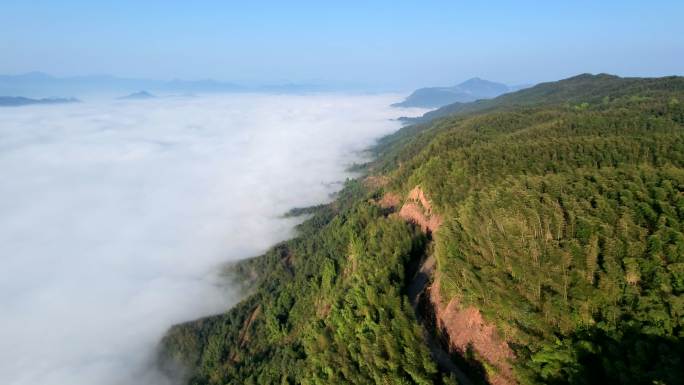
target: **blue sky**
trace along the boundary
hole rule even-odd
[[[162,79],[181,78],[191,79],[210,78],[247,83],[306,82],[367,85],[373,87],[407,88],[419,86],[452,84],[474,76],[515,84],[557,79],[583,72],[606,72],[632,76],[653,76],[684,73],[684,1],[482,1],[189,1],[39,1],[0,0],[0,73],[12,74],[33,71],[41,71],[60,76],[99,74]]]

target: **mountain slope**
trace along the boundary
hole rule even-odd
[[[684,78],[636,79],[583,75],[487,101],[467,104],[453,115],[424,124],[406,127],[382,141],[376,149],[378,158],[368,166],[369,178],[348,182],[336,203],[317,209],[316,214],[302,225],[299,236],[231,269],[239,277],[255,277],[245,281],[249,294],[243,302],[224,314],[175,326],[162,341],[161,362],[168,372],[183,368],[186,381],[193,384],[338,384],[430,383],[553,384],[617,383],[622,384],[682,384],[684,303],[684,104]]]
[[[595,102],[601,98],[614,98],[630,94],[638,95],[640,89],[644,89],[651,93],[656,92],[668,92],[669,85],[667,79],[672,79],[675,85],[681,81],[678,77],[660,78],[623,78],[607,74],[583,74],[556,82],[541,83],[535,86],[487,100],[481,100],[471,103],[454,103],[429,112],[418,118],[403,118],[404,122],[411,123],[429,122],[434,119],[458,114],[488,111],[492,109],[500,109],[536,105],[548,105],[564,103]]]
[[[452,87],[436,87],[422,88],[415,91],[407,97],[404,101],[394,104],[395,107],[413,107],[432,108],[439,107],[458,102],[469,102],[481,99],[492,98],[513,90],[505,84],[497,83],[477,78],[472,78],[462,83]]]

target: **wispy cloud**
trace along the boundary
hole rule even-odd
[[[260,253],[270,245],[291,235],[293,221],[278,217],[290,208],[323,202],[336,189],[331,183],[346,178],[345,166],[378,137],[396,129],[398,124],[389,120],[397,113],[386,107],[398,98],[386,95],[364,96],[321,95],[313,96],[234,95],[228,96],[16,108],[0,111],[0,170],[4,178],[0,188],[0,310],[0,383],[15,385],[101,385],[148,382],[141,373],[159,338],[170,324],[224,310],[235,299],[230,287],[223,285],[216,275],[218,264]]]

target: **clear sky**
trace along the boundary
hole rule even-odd
[[[8,74],[41,71],[60,76],[100,74],[161,79],[182,78],[190,79],[211,78],[228,81],[261,83],[291,81],[407,88],[425,85],[448,85],[475,76],[515,84],[552,80],[584,72],[607,72],[622,75],[653,76],[684,73],[684,0],[492,1],[220,1],[68,0],[52,1],[0,0],[0,73]]]

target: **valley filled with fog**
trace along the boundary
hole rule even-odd
[[[243,94],[205,97],[168,98],[140,101],[106,101],[59,105],[6,108],[0,111],[0,167],[4,180],[0,187],[0,254],[4,260],[0,274],[0,338],[5,349],[0,350],[0,383],[13,385],[112,384],[150,383],[155,380],[147,369],[159,339],[171,324],[222,311],[236,301],[236,291],[218,274],[223,263],[259,254],[271,245],[292,235],[297,219],[281,218],[291,208],[327,202],[349,174],[346,167],[363,159],[363,151],[378,138],[400,128],[392,118],[412,112],[389,108],[397,95],[302,95],[296,96]]]

